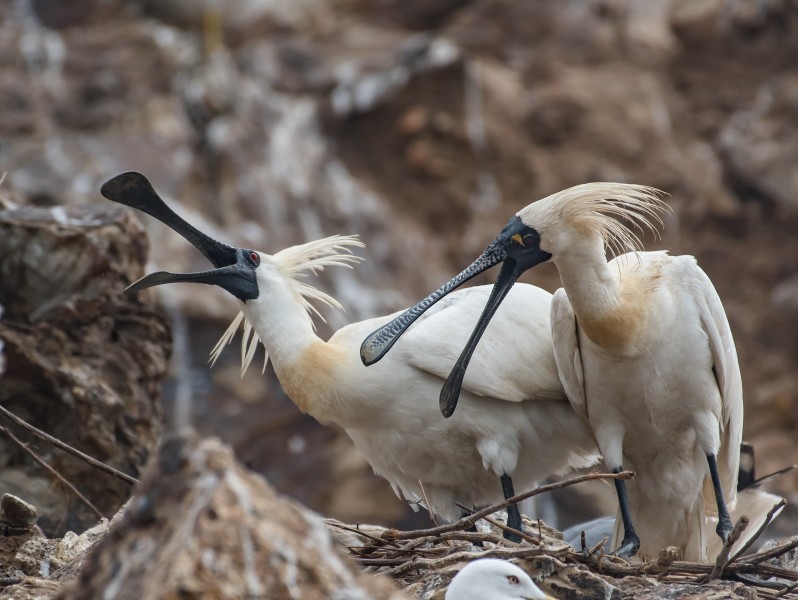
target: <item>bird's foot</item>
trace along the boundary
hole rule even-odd
[[[625,535],[618,549],[613,554],[622,558],[629,558],[633,556],[638,552],[640,545],[640,538],[635,534],[630,535]]]
[[[720,517],[718,524],[716,528],[716,532],[721,539],[725,544],[733,528],[732,522],[729,516],[725,515]]]

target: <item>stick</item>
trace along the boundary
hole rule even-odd
[[[542,532],[541,519],[537,517],[538,533],[538,545],[542,545],[543,539]]]
[[[592,556],[594,554],[607,543],[608,539],[608,536],[604,536],[599,542],[590,549],[586,552],[588,552],[588,556]]]
[[[509,532],[520,536],[524,540],[534,544],[540,546],[541,542],[537,539],[521,531],[511,528],[506,525],[499,522],[491,517],[486,515],[481,518],[500,530]],[[460,508],[473,514],[473,510],[467,508],[459,503],[454,503]]]
[[[775,594],[774,593],[775,597],[781,597],[792,591],[796,590],[798,587],[798,582],[787,585],[784,589],[783,589],[779,591]]]
[[[7,428],[0,426],[0,433],[4,434],[32,457],[35,462],[36,462],[65,485],[80,499],[102,520],[105,516],[73,485],[52,467],[43,460],[31,449],[12,434]]]
[[[496,548],[480,552],[458,552],[434,559],[429,559],[421,558],[407,561],[385,572],[384,574],[396,577],[415,569],[430,570],[434,570],[441,569],[459,562],[465,562],[481,558],[501,558],[505,559],[514,558],[521,558],[533,555],[539,555],[539,551],[533,548],[526,547],[524,548]]]
[[[132,485],[138,484],[138,480],[98,460],[91,457],[60,440],[38,429],[17,416],[4,407],[0,405],[0,412],[17,424],[26,429],[38,437],[48,442],[104,472],[112,475]]]
[[[455,522],[424,530],[400,531],[393,529],[387,530],[381,535],[385,539],[409,539],[426,536],[432,536],[442,533],[459,529],[464,529],[474,525],[476,521],[506,507],[542,493],[563,488],[586,481],[600,479],[630,479],[634,477],[634,473],[630,471],[624,471],[614,474],[590,473],[555,483],[542,486],[530,491],[519,494],[487,508],[475,512]]]
[[[781,510],[786,504],[786,500],[782,499],[780,502],[773,506],[773,507],[768,513],[764,522],[757,531],[734,555],[728,562],[732,562],[742,555],[758,538],[773,519],[775,514]]]
[[[383,543],[387,542],[393,546],[398,548],[398,545],[389,540],[384,540],[376,536],[367,533],[357,528],[346,525],[330,519],[325,519],[325,524],[328,526],[335,527],[343,530],[352,532],[379,543]]]
[[[739,540],[740,536],[747,526],[749,522],[747,515],[742,515],[734,526],[733,529],[725,541],[716,559],[715,565],[708,577],[702,577],[699,583],[707,583],[712,580],[718,578],[729,561],[729,554],[733,545]]]
[[[798,537],[794,537],[774,547],[740,559],[737,564],[754,564],[762,562],[766,560],[780,556],[798,547]]]
[[[752,482],[748,487],[754,487],[759,485],[765,481],[773,478],[778,477],[790,471],[798,468],[798,464],[793,464],[761,477]]]

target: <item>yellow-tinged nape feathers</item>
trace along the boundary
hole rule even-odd
[[[315,315],[325,321],[323,316],[310,300],[317,300],[330,307],[343,310],[342,304],[328,294],[298,279],[307,276],[308,272],[315,274],[330,266],[338,266],[350,268],[363,258],[352,254],[350,248],[366,246],[355,236],[345,236],[335,235],[329,237],[284,249],[271,257],[277,269],[284,277],[286,282],[297,294],[303,306],[311,315]],[[244,325],[243,330],[241,351],[242,377],[252,361],[260,339],[242,312],[239,312],[211,352],[209,361],[212,367],[221,354],[225,346],[231,342],[243,320]],[[265,353],[262,373],[268,364],[268,352]]]
[[[665,193],[655,188],[639,185],[608,182],[593,182],[572,187],[553,194],[530,205],[517,213],[523,222],[543,233],[547,227],[558,222],[572,223],[596,232],[602,237],[613,258],[626,252],[642,251],[642,243],[634,230],[643,233],[646,229],[658,236],[658,227],[663,224],[659,214],[672,211],[662,197]]]

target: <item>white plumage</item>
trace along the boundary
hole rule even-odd
[[[722,305],[712,284],[693,257],[639,251],[640,241],[629,226],[653,231],[665,206],[656,190],[642,186],[612,183],[591,183],[570,188],[521,209],[479,259],[462,273],[470,276],[500,262],[504,264],[480,323],[483,327],[521,272],[549,259],[557,265],[563,284],[552,302],[553,345],[559,374],[574,410],[590,423],[607,466],[613,470],[634,469],[638,477],[627,484],[616,479],[620,510],[614,533],[620,555],[631,556],[639,550],[642,558],[655,558],[664,546],[680,546],[686,560],[711,561],[733,525],[726,507],[736,517],[738,464],[743,421],[742,387],[734,343]],[[757,490],[745,490],[744,504],[753,521],[760,522],[778,499]],[[407,324],[386,327],[395,338]],[[456,385],[443,391],[450,396],[460,392]],[[451,290],[462,275],[440,289]],[[608,263],[605,249],[618,256]],[[709,529],[718,524],[718,538]],[[476,346],[473,339],[463,356]]]
[[[519,567],[507,561],[491,558],[485,558],[468,563],[452,580],[445,594],[445,600],[545,600],[546,596],[536,585],[525,571]]]
[[[629,252],[607,263],[604,248],[619,237],[611,228],[619,223],[609,216],[624,216],[643,224],[663,206],[653,190],[636,186],[601,184],[569,190],[531,205],[517,214],[523,224],[539,232],[541,248],[551,254],[565,286],[556,293],[552,307],[553,340],[559,373],[574,409],[590,422],[607,467],[633,469],[638,476],[627,485],[632,520],[640,539],[640,558],[655,558],[665,545],[681,547],[685,560],[707,561],[710,539],[716,539],[707,526],[707,517],[718,512],[708,466],[708,456],[716,456],[723,498],[730,509],[735,505],[743,413],[742,385],[733,339],[721,302],[708,277],[690,256],[669,257],[666,252]],[[622,543],[624,531],[619,513],[612,547]],[[614,247],[635,250],[628,238]]]
[[[623,339],[607,340],[597,331],[592,337],[581,327],[566,289],[557,291],[552,309],[554,342],[559,372],[575,409],[589,420],[608,466],[629,468],[637,473],[636,480],[627,484],[630,508],[641,541],[640,557],[653,559],[666,544],[680,546],[687,560],[707,560],[708,541],[715,535],[705,527],[706,513],[718,513],[707,467],[707,454],[716,455],[724,497],[729,507],[734,507],[743,417],[742,390],[734,343],[720,302],[708,278],[690,256],[669,257],[664,251],[622,255],[608,264],[607,275],[617,277],[620,293],[635,286],[646,296],[631,300],[644,309],[624,326]],[[613,545],[620,543],[623,531],[618,518]]]
[[[360,361],[358,349],[363,337],[397,315],[376,318],[344,326],[325,343],[316,335],[302,295],[315,299],[319,291],[305,285],[297,287],[294,273],[286,270],[280,253],[272,256],[261,253],[261,264],[256,273],[261,296],[245,303],[242,311],[254,334],[244,355],[244,367],[252,357],[252,346],[258,338],[270,355],[279,381],[296,406],[323,423],[336,423],[344,429],[375,470],[408,500],[418,504],[426,493],[432,513],[451,521],[462,513],[455,503],[476,507],[502,499],[499,477],[505,473],[525,490],[552,474],[593,464],[596,450],[588,428],[569,406],[558,377],[551,344],[549,319],[551,295],[531,285],[517,285],[486,333],[474,368],[468,373],[458,414],[450,420],[441,417],[436,400],[440,389],[490,293],[490,286],[479,286],[453,293],[424,315],[396,345],[390,357],[366,369]],[[363,245],[353,237],[334,237],[291,249],[295,256],[305,254],[305,260],[295,264],[312,264],[317,268],[342,264],[341,248]]]
[[[491,290],[486,285],[454,293],[421,318],[413,331],[397,343],[392,356],[367,369],[359,356],[360,341],[372,330],[392,319],[394,315],[369,320],[343,327],[326,342],[317,337],[311,316],[314,300],[339,308],[340,303],[301,279],[329,266],[350,266],[359,259],[349,250],[364,245],[354,237],[336,236],[285,249],[273,255],[227,246],[198,231],[168,208],[141,174],[129,172],[108,181],[101,190],[108,199],[139,209],[161,220],[198,248],[217,268],[194,274],[152,273],[127,288],[130,292],[165,283],[190,282],[219,285],[241,300],[244,307],[211,354],[214,360],[243,325],[242,370],[252,361],[259,342],[264,345],[283,389],[300,409],[324,423],[337,423],[345,430],[376,471],[407,499],[419,503],[426,495],[432,512],[450,521],[461,515],[456,503],[471,507],[492,503],[512,493],[512,476],[524,490],[552,474],[592,464],[598,458],[588,425],[571,409],[558,377],[553,354],[549,321],[551,294],[532,286],[517,286],[489,328],[475,368],[466,380],[460,410],[454,418],[443,419],[435,401],[443,382]],[[520,515],[515,508],[512,527],[521,528]]]

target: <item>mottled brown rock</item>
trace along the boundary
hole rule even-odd
[[[37,518],[37,511],[34,507],[18,497],[5,493],[0,501],[0,578],[14,578],[23,574],[16,563],[15,558],[21,546],[35,535],[40,535],[38,530],[34,528]]]
[[[741,189],[780,214],[798,215],[798,179],[795,174],[795,165],[798,160],[798,140],[790,134],[798,125],[798,117],[794,109],[798,101],[798,75],[790,73],[776,78],[761,87],[752,105],[737,112],[721,132],[719,138],[719,146],[730,175]]]
[[[161,426],[159,386],[166,370],[170,347],[169,332],[162,319],[134,299],[120,294],[127,284],[142,274],[147,245],[143,230],[127,211],[105,206],[43,209],[27,207],[0,212],[0,299],[6,310],[0,325],[7,365],[0,387],[0,403],[21,418],[65,442],[129,474],[136,475],[155,446]],[[97,516],[67,492],[8,439],[1,438],[0,445],[4,459],[0,473],[0,488],[25,498],[39,509],[41,529],[52,535],[72,529],[83,530],[96,521]],[[130,494],[130,486],[35,438],[11,422],[8,427],[69,480],[107,516],[112,516]]]
[[[59,596],[62,600],[104,598],[147,600],[166,597],[197,598],[267,598],[271,600],[349,598],[400,600],[405,597],[385,578],[360,575],[356,567],[335,547],[323,521],[298,504],[277,494],[264,479],[237,464],[230,449],[214,439],[199,440],[190,431],[165,437],[133,501],[119,525],[95,546],[82,568],[78,581]]]
[[[344,303],[348,313],[326,312],[332,327],[319,326],[322,337],[345,323],[405,308],[470,262],[522,205],[569,185],[602,178],[656,185],[670,193],[674,214],[666,219],[662,242],[645,239],[647,248],[694,255],[716,285],[730,319],[742,365],[746,402],[745,435],[757,446],[764,473],[794,461],[798,406],[797,350],[790,282],[796,279],[794,194],[794,75],[798,44],[798,6],[786,0],[735,2],[712,0],[510,2],[506,0],[268,2],[270,8],[297,10],[299,16],[256,36],[225,27],[226,47],[208,56],[200,29],[187,30],[145,16],[127,1],[108,0],[87,20],[81,11],[92,0],[76,0],[74,13],[62,17],[82,25],[55,31],[38,23],[23,1],[0,0],[8,24],[0,38],[0,165],[9,172],[0,197],[33,204],[105,203],[96,191],[106,178],[131,168],[145,173],[177,210],[225,242],[270,252],[333,233],[359,233],[367,244],[364,262],[352,271],[326,270],[317,284]],[[238,308],[228,294],[186,285],[153,294],[176,322],[187,316],[177,344],[183,348],[165,397],[189,396],[197,427],[231,441],[246,463],[267,474],[275,486],[338,518],[406,525],[409,512],[371,472],[347,438],[298,414],[269,372],[239,379],[234,350],[224,355],[214,371],[206,367],[207,354]],[[204,270],[208,263],[178,236],[149,221],[155,268],[177,271]],[[611,492],[606,501],[557,502],[560,527],[616,509]],[[770,483],[792,501],[775,525],[794,532],[798,476]],[[187,7],[194,17],[180,20],[186,28],[199,25],[197,4],[151,1],[151,16]],[[561,285],[554,267],[543,265],[524,279],[552,290]],[[246,11],[228,10],[222,25],[241,19],[253,24]],[[64,2],[37,0],[33,6],[68,11]]]
[[[11,528],[17,528],[30,529],[36,524],[38,517],[36,508],[32,505],[17,497],[10,494],[4,494],[0,500],[0,523]]]

